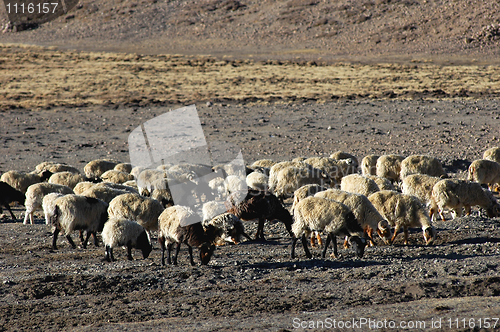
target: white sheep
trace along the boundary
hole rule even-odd
[[[400,176],[401,180],[410,175],[415,174],[424,174],[437,177],[445,177],[446,175],[445,171],[443,170],[441,162],[436,158],[430,156],[424,155],[411,155],[401,161],[401,167]]]
[[[134,176],[128,173],[112,169],[105,172],[101,175],[101,179],[105,182],[115,183],[120,184],[125,183],[123,182],[134,180]]]
[[[59,164],[51,162],[43,162],[39,164],[35,167],[35,169],[36,173],[40,173],[46,170],[52,172],[50,173],[66,172],[70,172],[76,174],[80,174],[80,171],[76,168],[72,166],[63,164]]]
[[[55,227],[53,234],[53,238],[52,249],[57,250],[57,238],[60,231],[64,233],[68,241],[73,248],[77,248],[70,235],[73,230],[83,230],[87,231],[87,235],[85,239],[82,243],[82,247],[86,248],[89,237],[93,234],[95,246],[99,246],[96,233],[102,231],[104,224],[108,218],[107,209],[109,205],[105,202],[94,198],[70,194],[57,198],[54,203],[54,210],[49,213],[49,219]]]
[[[382,217],[378,211],[368,199],[365,195],[357,194],[335,189],[331,189],[319,192],[313,196],[336,201],[345,204],[353,213],[363,229],[368,238],[371,246],[375,245],[373,233],[376,230],[380,238],[387,244],[388,244],[391,238],[391,232],[389,223]],[[347,240],[343,245],[347,248]]]
[[[223,245],[226,241],[236,244],[240,242],[241,235],[245,236],[248,240],[252,239],[245,233],[243,224],[241,220],[233,214],[229,213],[222,213],[217,215],[212,218],[203,220],[202,224],[205,229],[210,225],[221,231],[220,237],[215,239],[214,243],[217,245]]]
[[[292,196],[295,191],[306,184],[317,184],[322,186],[329,187],[331,182],[329,177],[321,170],[309,167],[301,168],[295,167],[286,167],[280,170],[277,175],[277,183],[273,193],[279,198],[282,199]]]
[[[211,189],[216,197],[220,198],[224,197],[226,193],[225,186],[225,182],[224,178],[220,177],[215,177],[209,181],[208,185]]]
[[[340,189],[348,192],[355,193],[367,196],[371,194],[380,190],[378,186],[375,181],[371,179],[358,174],[351,174],[346,176],[341,179]]]
[[[436,231],[432,225],[431,221],[427,215],[425,208],[418,198],[393,191],[379,191],[367,197],[373,205],[379,212],[389,223],[394,228],[394,232],[390,242],[392,245],[401,227],[404,232],[404,244],[408,245],[408,227],[421,227],[426,245],[432,244],[436,237]]]
[[[277,162],[270,159],[262,159],[254,162],[251,166],[254,167],[258,167],[271,168],[274,164],[278,163]]]
[[[136,180],[138,179],[139,175],[142,171],[146,169],[145,167],[141,166],[134,166],[130,172],[131,176],[132,174]]]
[[[468,169],[468,180],[476,182],[480,184],[487,184],[492,191],[495,184],[500,184],[500,164],[496,162],[489,160],[484,159],[480,159],[472,162]]]
[[[316,184],[308,184],[303,186],[296,190],[295,191],[293,197],[294,197],[293,202],[291,209],[292,213],[297,203],[301,201],[303,199],[310,196],[314,196],[316,193],[327,190],[329,188]]]
[[[380,191],[381,190],[396,190],[395,187],[389,179],[382,177],[381,177],[374,175],[366,175],[366,177],[373,180],[377,185]]]
[[[359,165],[358,160],[354,155],[341,151],[336,151],[329,156],[329,158],[337,160],[341,160],[350,159],[352,160],[355,166],[356,170]]]
[[[483,159],[494,161],[500,164],[500,147],[492,147],[484,152],[483,157]]]
[[[148,235],[144,227],[134,221],[120,218],[110,218],[105,224],[102,233],[102,237],[105,248],[105,259],[110,262],[115,261],[113,253],[113,248],[121,246],[127,246],[127,256],[128,260],[133,260],[132,253],[132,248],[140,249],[142,252],[144,260],[147,258],[152,250],[152,246]]]
[[[52,174],[50,171],[43,171],[39,174],[33,173],[26,173],[14,170],[12,170],[5,173],[0,177],[0,181],[2,181],[8,184],[15,189],[20,191],[25,194],[28,187],[33,184],[43,182],[50,178]]]
[[[26,209],[24,221],[24,225],[28,224],[28,217],[31,224],[34,224],[33,216],[34,212],[42,207],[42,203],[44,196],[50,193],[73,194],[73,190],[69,187],[64,185],[55,184],[42,182],[43,183],[37,183],[29,186],[26,192],[26,196],[25,205]]]
[[[167,187],[160,189],[164,189],[168,188],[168,183],[169,182],[165,181],[166,177],[166,172],[161,171],[153,169],[145,169],[141,171],[136,179],[136,181],[140,194],[143,195],[149,196],[155,188],[155,183],[157,184],[161,182]]]
[[[87,178],[92,179],[99,179],[103,173],[109,170],[111,170],[119,163],[108,160],[98,159],[97,160],[93,160],[88,163],[84,166],[84,172]]]
[[[401,163],[405,158],[404,156],[396,155],[382,155],[377,159],[376,168],[376,174],[377,176],[386,178],[392,181],[392,182],[396,182],[400,180]]]
[[[367,155],[362,159],[361,163],[361,167],[362,175],[366,176],[369,175],[376,175],[376,164],[379,157],[379,155]]]
[[[467,214],[470,214],[471,206],[479,206],[485,208],[490,218],[500,216],[500,206],[495,198],[490,191],[483,189],[478,183],[455,179],[445,179],[437,182],[432,189],[432,194],[430,214],[431,215],[438,211],[443,221],[445,220],[443,213],[442,214],[444,208],[450,208],[453,212],[453,218],[462,216],[462,207],[465,208]]]
[[[363,230],[351,210],[344,204],[326,199],[317,197],[307,197],[299,202],[296,206],[294,212],[294,222],[292,225],[292,231],[294,235],[291,247],[291,259],[295,258],[295,246],[298,238],[301,238],[305,253],[308,258],[313,258],[307,246],[306,236],[313,231],[322,231],[328,234],[322,254],[323,259],[325,256],[330,242],[332,242],[334,250],[333,257],[338,257],[336,240],[336,236],[341,234],[349,237],[349,242],[353,246],[358,257],[362,258],[366,244],[366,241],[363,236]]]
[[[52,223],[56,221],[55,220],[51,220],[51,214],[54,212],[55,208],[55,201],[60,197],[64,196],[64,195],[60,193],[54,192],[55,193],[50,193],[44,196],[42,202],[42,207],[44,214],[46,226],[47,225],[55,227],[56,226]],[[53,233],[54,229],[52,229]]]
[[[116,189],[100,184],[97,185],[93,186],[83,192],[81,195],[87,197],[99,199],[109,204],[110,201],[116,197],[123,194],[127,194],[131,191]]]
[[[215,217],[216,216],[226,212],[225,202],[221,201],[210,201],[205,203],[204,202],[202,209],[203,220],[209,220]]]
[[[284,162],[279,162],[273,165],[270,169],[268,187],[271,192],[274,192],[278,182],[277,177],[278,173],[283,169],[287,167],[293,167],[304,168],[311,167],[311,166],[301,161],[282,161]]]
[[[122,172],[128,173],[130,174],[132,170],[132,165],[129,163],[120,163],[116,165],[115,164],[114,170],[116,170]]]
[[[86,181],[85,180],[81,174],[67,171],[55,173],[49,178],[48,182],[53,184],[57,184],[67,186],[72,189],[78,184],[78,183]]]
[[[255,171],[247,175],[246,179],[246,183],[248,187],[253,189],[260,190],[268,190],[268,184],[269,178],[267,175],[260,172]]]
[[[182,243],[185,243],[188,247],[191,265],[195,265],[192,254],[192,247],[200,247],[200,259],[202,265],[207,265],[215,249],[214,241],[222,234],[216,228],[210,225],[204,228],[199,218],[189,207],[177,205],[164,209],[158,220],[159,228],[158,243],[159,241],[162,251],[161,260],[161,265],[164,266],[165,249],[167,249],[167,264],[177,264],[177,257]],[[171,252],[174,244],[176,244],[176,251],[172,262],[171,258]]]
[[[85,182],[79,182],[78,185],[77,183],[73,189],[74,193],[78,195],[80,195],[86,190],[96,185],[96,183],[87,181],[83,181]]]
[[[321,157],[312,157],[303,161],[306,163],[317,169],[324,171],[329,177],[334,184],[340,184],[342,177],[352,174],[357,173],[358,166],[357,161],[350,158],[344,159],[337,159]]]
[[[110,201],[108,209],[108,214],[110,217],[124,219],[134,220],[150,232],[158,230],[158,218],[164,209],[161,203],[155,199],[144,197],[138,194],[126,193],[117,196]]]
[[[437,182],[441,180],[440,178],[423,174],[414,174],[408,176],[403,179],[402,184],[402,193],[408,195],[412,195],[418,198],[424,205],[429,206],[431,202],[432,194],[432,190],[434,186]],[[432,220],[435,220],[435,214],[431,215]]]

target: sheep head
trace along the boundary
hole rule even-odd
[[[427,246],[433,243],[436,238],[437,234],[437,233],[434,227],[430,226],[432,227],[428,227],[423,230],[423,235]]]
[[[142,251],[143,257],[144,259],[148,258],[148,257],[152,250],[152,245],[151,245],[149,237],[146,231],[143,231],[138,237],[136,247]]]
[[[349,238],[349,243],[354,249],[358,257],[361,258],[363,257],[365,248],[367,243],[366,240],[362,237],[361,237],[354,235]]]
[[[383,220],[378,223],[377,232],[379,236],[384,242],[384,243],[388,245],[390,244],[391,234],[391,228],[387,220]]]
[[[209,262],[212,256],[215,249],[215,245],[210,243],[204,243],[200,248],[200,260],[202,265],[207,265]]]

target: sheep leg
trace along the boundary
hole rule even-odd
[[[113,254],[113,248],[109,247],[111,246],[106,246],[105,251],[105,259],[109,262],[113,262],[115,260]]]
[[[350,237],[346,236],[345,235],[344,246],[343,244],[344,248],[344,249],[348,249],[350,247],[348,239]]]
[[[312,232],[310,238],[311,247],[314,248],[316,247],[316,241],[315,232]]]
[[[242,235],[250,241],[252,240],[250,236],[245,232],[243,232]]]
[[[176,249],[173,260],[173,265],[177,265],[177,260],[179,252],[180,252],[181,242],[178,242],[176,246]]]
[[[93,234],[92,235],[94,239],[94,245],[97,247],[99,247],[99,242],[95,231],[91,233]]]
[[[131,261],[133,260],[132,253],[132,245],[130,241],[127,244],[127,258],[130,262]]]
[[[165,239],[164,237],[160,237],[159,236],[158,241],[160,245],[161,251],[161,266],[165,266],[164,260],[165,252]]]
[[[10,208],[9,204],[5,204],[4,207],[7,208],[7,209],[11,215],[11,216],[14,222],[15,221],[17,220],[15,216]]]
[[[188,245],[188,249],[190,261],[191,266],[194,266],[195,264],[193,258],[193,251],[192,246]]]
[[[76,246],[71,237],[69,233],[67,236],[66,234],[66,238],[74,250],[76,247]],[[83,245],[84,250],[86,247],[86,243],[84,247]]]
[[[167,246],[167,264],[172,264],[171,257],[171,252],[173,247],[173,243],[169,243]]]
[[[404,244],[407,245],[408,245],[408,227],[405,226],[403,229],[404,233]]]
[[[83,230],[79,230],[79,238],[81,243],[85,242],[84,241]]]
[[[396,223],[394,230],[394,233],[390,241],[391,246],[392,245],[398,233],[400,227],[399,224]]]
[[[307,258],[312,258],[312,254],[310,252],[308,248],[307,242],[308,242],[306,237],[304,233],[302,236],[302,242],[305,254],[306,254]]]
[[[88,241],[92,233],[92,232],[87,231],[86,234],[86,236],[83,242],[82,243],[82,248],[85,249],[87,248]],[[73,242],[72,239],[70,243]],[[69,238],[68,241],[70,241]]]
[[[258,225],[258,227],[255,238],[257,241],[257,239],[261,239],[265,240],[263,232],[264,225],[265,219],[263,218],[259,218]]]
[[[295,247],[298,240],[299,239],[294,236],[292,239],[291,250],[291,259],[295,259]]]
[[[369,239],[370,246],[376,246],[376,244],[374,240],[373,235],[374,229],[370,227],[367,227],[367,230],[366,228],[365,232]]]
[[[57,228],[55,228],[53,234],[53,239],[52,248],[53,250],[57,250],[57,246],[56,245],[58,234],[61,231]]]
[[[444,220],[445,222],[445,218],[443,213],[443,209],[439,209],[438,212],[443,222]]]
[[[327,236],[327,238],[325,244],[325,245],[322,251],[322,256],[320,257],[324,258],[326,257],[326,253],[329,246],[331,242],[331,237],[329,233]]]
[[[334,253],[330,255],[330,256],[334,258],[338,258],[339,257],[338,252],[337,246],[336,235],[332,233],[330,233],[329,236],[330,237],[334,252]]]
[[[323,243],[321,238],[321,234],[318,232],[317,231],[316,236],[318,243],[319,247],[323,246]]]
[[[28,217],[30,220],[31,224],[33,224],[33,215],[32,217],[33,211],[30,211],[26,210],[26,211],[23,224],[27,225],[28,223]]]

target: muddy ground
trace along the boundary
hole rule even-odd
[[[433,246],[424,246],[421,231],[412,229],[409,247],[402,246],[402,234],[393,246],[382,245],[368,249],[362,259],[355,258],[352,251],[341,249],[342,259],[320,259],[320,251],[316,248],[312,261],[306,258],[301,247],[295,260],[289,259],[290,239],[281,223],[274,222],[265,226],[268,242],[247,242],[219,247],[209,265],[192,267],[188,264],[186,248],[182,249],[178,266],[161,267],[159,247],[154,234],[154,249],[149,259],[143,260],[139,252],[134,252],[134,262],[126,261],[125,250],[116,249],[117,263],[103,262],[104,248],[73,249],[61,238],[58,251],[51,250],[51,235],[39,212],[35,225],[27,226],[4,219],[0,225],[1,325],[2,330],[26,330],[37,327],[42,330],[83,329],[115,330],[227,330],[293,330],[300,325],[318,321],[363,319],[426,322],[427,329],[433,320],[464,319],[480,319],[499,316],[500,220],[484,218],[478,209],[472,216],[453,221],[437,222],[438,240]],[[348,151],[361,158],[368,153],[427,153],[440,158],[452,176],[463,177],[469,162],[478,158],[487,147],[498,145],[497,121],[500,114],[496,99],[473,100],[460,98],[446,100],[418,98],[414,100],[343,100],[319,104],[315,102],[261,105],[237,103],[207,105],[201,102],[197,107],[208,142],[221,141],[233,143],[242,148],[243,156],[247,164],[261,158],[287,160],[299,156],[327,155],[336,150]],[[88,160],[104,156],[128,162],[127,138],[131,129],[169,109],[159,107],[96,107],[40,110],[7,110],[1,113],[3,123],[9,122],[3,138],[2,171],[11,169],[32,170],[36,164],[44,160],[68,163],[81,169]],[[245,225],[249,234],[255,233],[255,223],[248,221]],[[14,212],[20,219],[23,215],[23,207],[17,207]]]

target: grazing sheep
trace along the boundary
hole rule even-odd
[[[315,194],[314,197],[324,198],[342,203],[349,207],[362,227],[369,240],[370,245],[374,246],[375,244],[373,236],[373,231],[376,230],[380,238],[387,244],[389,243],[391,236],[390,224],[384,219],[365,195],[357,194],[335,189],[329,189]],[[347,240],[343,245],[347,248]]]
[[[379,191],[369,196],[368,198],[383,217],[388,221],[390,225],[394,227],[394,232],[390,242],[392,244],[396,237],[401,226],[404,231],[404,244],[408,245],[408,227],[421,227],[426,245],[432,244],[436,237],[436,231],[432,225],[430,220],[426,213],[425,208],[418,198],[392,191]]]
[[[134,180],[134,176],[128,173],[123,172],[112,169],[105,172],[101,175],[101,179],[105,182],[120,184],[125,183],[123,182]]]
[[[85,191],[90,188],[97,184],[96,183],[87,181],[77,183],[73,189],[74,194],[80,195]]]
[[[255,171],[246,176],[246,183],[249,188],[257,190],[268,190],[268,184],[269,178],[267,175],[260,172]]]
[[[140,173],[146,169],[145,167],[141,166],[134,166],[130,172],[131,176],[132,174],[137,181],[138,178]]]
[[[432,216],[437,210],[444,222],[445,218],[442,212],[444,208],[450,208],[454,213],[453,218],[462,216],[462,207],[466,208],[465,209],[468,216],[471,210],[471,206],[479,206],[486,209],[487,213],[490,218],[500,216],[500,206],[491,192],[482,188],[478,183],[455,179],[445,179],[437,182],[432,189],[432,193],[430,215]]]
[[[271,168],[274,164],[278,163],[277,162],[270,159],[262,159],[254,162],[251,166],[254,167],[258,167]]]
[[[396,189],[395,187],[389,179],[381,177],[379,177],[375,175],[366,175],[367,178],[372,179],[376,183],[379,188],[379,190],[392,190],[396,191]]]
[[[483,157],[483,159],[494,161],[500,164],[500,147],[492,147],[484,152]]]
[[[204,202],[202,209],[203,220],[209,220],[215,217],[216,216],[226,212],[226,210],[225,203],[221,201],[210,201],[205,203]]]
[[[496,162],[484,159],[480,159],[472,162],[468,169],[468,180],[476,182],[480,184],[487,184],[492,191],[495,184],[500,184],[500,164]]]
[[[202,222],[203,227],[205,228],[209,225],[211,225],[217,229],[221,230],[221,236],[213,242],[217,245],[223,245],[226,241],[236,244],[240,242],[241,235],[245,236],[248,240],[252,239],[244,232],[244,227],[241,220],[237,217],[232,214],[228,213],[222,213],[210,219],[207,219]]]
[[[308,184],[301,187],[294,192],[294,196],[293,203],[291,209],[292,213],[297,203],[301,201],[303,199],[310,196],[314,196],[316,193],[327,190],[329,188],[316,184]]]
[[[376,174],[377,176],[386,178],[392,181],[392,182],[396,182],[400,180],[401,163],[405,158],[404,156],[396,155],[382,155],[377,159],[376,168]]]
[[[136,179],[136,182],[139,189],[139,193],[142,195],[149,196],[155,188],[154,184],[166,178],[166,173],[158,170],[150,169],[144,169],[140,173]],[[161,188],[164,189],[168,188],[168,181],[161,182],[166,185],[166,188]]]
[[[25,203],[26,211],[24,221],[24,225],[28,224],[28,217],[31,224],[34,224],[33,215],[36,210],[42,208],[42,203],[44,196],[50,193],[73,194],[73,190],[69,187],[64,185],[55,184],[42,182],[43,183],[32,184],[27,190],[26,195],[26,199]]]
[[[90,179],[99,179],[103,173],[109,170],[112,170],[117,164],[118,163],[108,160],[99,159],[97,160],[93,160],[88,163],[84,166],[84,172],[86,177]]]
[[[105,186],[96,185],[92,187],[83,192],[81,195],[86,197],[99,199],[109,204],[110,201],[116,197],[123,194],[127,194],[131,192],[129,191],[117,189]]]
[[[328,157],[335,160],[339,160],[350,159],[352,160],[356,168],[359,166],[358,159],[353,155],[345,152],[339,151],[333,153]]]
[[[341,190],[353,193],[355,193],[367,196],[371,194],[380,190],[378,186],[374,180],[368,178],[358,174],[352,174],[342,178],[341,183]]]
[[[110,218],[105,224],[102,231],[102,237],[105,248],[105,259],[109,262],[115,261],[113,253],[113,248],[121,246],[127,246],[127,256],[128,260],[133,260],[132,253],[132,248],[140,249],[142,252],[144,260],[147,258],[152,250],[152,246],[148,235],[144,227],[134,221],[125,219],[115,218]]]
[[[415,174],[424,174],[437,177],[445,177],[446,175],[443,169],[440,161],[436,158],[424,155],[411,155],[403,160],[401,163],[401,167],[400,176],[401,180],[410,175]]]
[[[70,172],[74,174],[80,174],[80,171],[76,168],[72,166],[50,162],[42,162],[35,167],[35,172],[38,174],[46,170],[51,172],[52,173],[66,172]]]
[[[174,203],[172,195],[169,189],[154,189],[151,195],[151,198],[156,200],[160,202],[164,208],[175,205],[174,204]]]
[[[188,207],[176,205],[164,210],[158,219],[159,229],[158,241],[160,244],[162,252],[161,259],[161,265],[164,266],[165,249],[167,249],[167,264],[177,264],[177,259],[181,244],[185,243],[188,247],[191,265],[194,265],[192,250],[192,246],[200,248],[200,260],[202,265],[207,265],[215,249],[214,241],[221,235],[221,231],[210,225],[204,228],[198,216]],[[171,258],[171,252],[174,244],[176,244],[176,251],[172,262]]]
[[[25,194],[28,187],[33,184],[43,182],[50,178],[52,174],[50,171],[43,171],[40,175],[33,173],[26,173],[13,170],[5,173],[0,177],[0,181],[5,182],[15,189],[20,191]]]
[[[236,192],[230,195],[226,200],[226,206],[227,212],[233,214],[242,220],[248,220],[259,219],[258,224],[258,228],[255,237],[257,239],[264,239],[264,221],[277,219],[284,223],[286,229],[292,237],[291,227],[293,220],[289,212],[283,206],[277,197],[271,193],[266,191],[260,191],[249,189],[248,191]]]
[[[362,160],[361,165],[362,175],[366,176],[369,175],[376,175],[376,164],[379,157],[378,155],[366,155]]]
[[[299,202],[296,206],[294,212],[294,222],[292,226],[293,237],[291,248],[291,258],[295,259],[295,246],[298,238],[301,238],[304,250],[308,258],[313,258],[307,246],[306,236],[313,231],[322,231],[328,234],[324,248],[322,252],[322,257],[324,259],[330,242],[332,242],[334,251],[333,257],[338,258],[336,236],[340,234],[345,235],[349,237],[349,241],[353,246],[358,257],[363,257],[366,241],[363,237],[363,230],[351,210],[344,204],[326,199],[317,197],[307,197]]]
[[[278,183],[277,176],[279,172],[283,169],[287,167],[308,168],[312,167],[311,166],[301,161],[282,161],[284,162],[279,162],[273,165],[270,169],[268,186],[270,191],[273,193]]]
[[[339,159],[319,157],[313,157],[305,160],[304,162],[308,164],[317,169],[324,171],[330,178],[332,182],[335,182],[330,185],[339,184],[342,178],[347,175],[356,173],[358,166],[357,161],[350,158],[337,160]]]
[[[129,163],[120,163],[116,165],[115,164],[114,170],[127,173],[130,174],[132,170],[132,165]]]
[[[402,193],[408,195],[412,195],[418,198],[424,205],[429,206],[431,202],[432,194],[432,189],[437,182],[441,180],[439,177],[435,177],[423,174],[414,174],[408,176],[403,179],[402,184]],[[431,215],[432,220],[435,220],[435,214]]]
[[[45,221],[46,225],[50,225],[55,227],[54,223],[53,225],[54,220],[51,220],[51,215],[55,209],[55,201],[60,197],[65,196],[62,194],[57,192],[53,192],[48,194],[43,197],[42,204],[42,208],[44,213]],[[52,233],[54,230],[53,228]]]
[[[105,202],[94,198],[70,194],[57,198],[54,203],[54,210],[49,212],[51,222],[55,227],[53,234],[53,241],[52,246],[53,250],[57,250],[57,238],[60,231],[64,232],[68,241],[73,248],[77,248],[70,235],[73,230],[83,230],[87,231],[87,235],[85,239],[82,243],[82,247],[86,248],[89,237],[93,234],[95,246],[99,246],[96,233],[102,231],[104,224],[108,218],[107,209],[109,205]]]
[[[65,172],[61,172],[55,173],[49,178],[48,183],[63,185],[68,187],[72,189],[79,183],[84,182],[85,180],[81,174],[64,171]]]
[[[282,200],[293,195],[294,192],[301,187],[307,184],[317,184],[323,186],[330,186],[330,178],[322,171],[318,169],[303,168],[291,167],[282,168],[277,175],[277,183],[273,193]]]
[[[14,188],[6,182],[0,181],[0,214],[2,211],[1,206],[7,209],[10,213],[13,221],[16,221],[16,218],[12,211],[10,207],[10,203],[14,202],[18,202],[19,204],[24,205],[25,203],[25,194],[18,190]]]
[[[127,219],[135,221],[142,226],[149,232],[158,230],[158,218],[163,211],[164,208],[160,202],[154,199],[131,193],[125,193],[117,196],[110,201],[108,209],[108,213],[110,217],[122,219]]]

